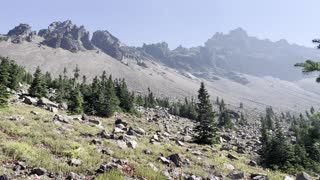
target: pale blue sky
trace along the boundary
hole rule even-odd
[[[310,46],[314,46],[310,43],[313,38],[320,37],[320,19],[319,14],[320,0],[89,0],[46,0],[0,0],[1,4],[0,19],[1,24],[0,29],[0,33],[4,34],[11,28],[20,23],[28,23],[36,30],[46,28],[52,21],[59,21],[70,19],[75,23],[79,25],[84,25],[91,33],[96,29],[108,30],[116,36],[123,42],[129,45],[141,46],[143,42],[150,43],[165,41],[173,48],[181,44],[187,47],[201,45],[216,32],[227,32],[238,27],[242,27],[251,35],[257,36],[262,39],[268,38],[274,41],[284,38],[290,42]]]

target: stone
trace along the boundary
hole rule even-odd
[[[30,26],[27,24],[20,24],[13,29],[8,32],[7,35],[11,40],[11,42],[17,44],[21,43],[25,41],[30,42],[32,41],[35,34],[36,34],[35,32],[31,30],[31,26]]]
[[[176,144],[180,146],[184,146],[184,143],[178,140],[177,139]]]
[[[10,180],[9,176],[5,175],[0,175],[0,180]]]
[[[126,142],[127,146],[133,149],[136,149],[138,145],[138,143],[136,141],[132,140],[126,140]]]
[[[93,119],[89,119],[88,122],[95,125],[100,126],[102,125],[101,121]]]
[[[311,176],[305,172],[300,172],[302,173],[297,174],[296,179],[297,180],[312,180]]]
[[[59,109],[64,110],[68,110],[68,106],[66,102],[61,103],[59,105]]]
[[[143,150],[143,153],[148,155],[153,154],[151,150]]]
[[[115,168],[117,168],[117,164],[108,162],[106,163],[101,164],[98,170],[97,169],[97,173],[103,173],[111,170]]]
[[[82,165],[82,160],[76,159],[72,158],[74,159],[70,159],[68,162],[69,165],[72,166],[78,166]]]
[[[158,172],[158,168],[156,167],[155,166],[155,165],[149,162],[147,165],[156,172]]]
[[[115,121],[115,125],[117,125],[121,124],[125,126],[126,127],[128,125],[127,122],[124,121],[120,119],[118,119]]]
[[[111,156],[115,153],[110,149],[103,149],[102,148],[101,153]]]
[[[105,130],[102,130],[101,132],[97,134],[98,137],[106,139],[111,139],[111,137],[112,137],[110,133]]]
[[[115,127],[113,133],[115,134],[120,133],[124,133],[126,132],[121,129],[117,127]]]
[[[186,136],[184,136],[181,140],[181,141],[186,142],[191,142],[192,141],[192,137],[188,135]]]
[[[30,105],[37,105],[38,100],[35,98],[33,98],[29,96],[24,96],[23,104],[24,103]]]
[[[229,172],[228,177],[231,179],[244,179],[245,177],[245,176],[244,172],[240,171],[234,171],[230,173]]]
[[[67,116],[56,114],[55,114],[53,118],[54,121],[59,121],[67,124],[70,123],[71,119]]]
[[[165,164],[169,165],[171,163],[170,160],[169,160],[166,158],[161,156],[157,158],[159,159],[158,160]]]
[[[43,168],[35,167],[37,168],[33,168],[30,173],[30,175],[34,175],[35,174],[39,176],[45,175],[47,172],[47,170]]]
[[[252,179],[250,180],[268,180],[268,178],[266,174],[262,174],[258,173],[259,174],[251,174],[250,178]]]
[[[56,108],[59,108],[59,105],[53,102],[46,98],[42,97],[41,97],[37,103],[38,106],[44,106]]]
[[[23,121],[24,120],[24,116],[20,115],[13,115],[9,117],[9,120],[14,121]]]
[[[295,179],[289,176],[285,176],[284,179],[285,180],[293,180]]]
[[[91,142],[91,144],[98,145],[102,145],[103,144],[101,140],[97,139],[93,139]]]
[[[70,172],[66,178],[68,180],[77,180],[81,179],[81,176],[76,173],[72,172]]]
[[[116,59],[121,60],[123,59],[124,53],[122,49],[120,48],[121,44],[120,40],[107,31],[95,31],[93,34],[92,39],[93,40],[91,40],[94,45],[99,48],[105,53]]]
[[[54,107],[50,107],[49,109],[51,111],[49,112],[58,113],[58,109]]]
[[[44,38],[45,40],[41,43],[43,44],[53,48],[61,48],[75,53],[75,52],[95,49],[89,38],[89,32],[82,26],[79,27],[75,25],[69,20],[62,22],[55,22],[51,23],[47,29],[40,30],[38,34],[40,36]]]
[[[178,154],[173,154],[169,156],[166,158],[170,160],[178,167],[181,167],[182,164],[181,159]]]
[[[143,128],[135,127],[130,127],[127,133],[129,135],[133,135],[137,136],[141,135],[141,136],[146,134],[145,130],[141,129]]]
[[[224,168],[230,170],[235,170],[235,167],[232,165],[228,163],[224,163]]]
[[[254,167],[258,165],[257,164],[255,161],[251,160],[249,160],[251,161],[247,164]]]
[[[34,115],[39,115],[41,113],[34,111],[29,112]]]
[[[231,154],[228,154],[227,157],[231,160],[238,160],[240,159],[236,156]]]

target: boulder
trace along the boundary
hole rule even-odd
[[[236,156],[231,154],[228,154],[227,157],[231,160],[238,160],[240,159]]]
[[[285,180],[293,180],[295,179],[289,176],[285,176],[284,179]]]
[[[126,124],[128,123],[120,119],[117,119],[115,122],[115,124],[116,126],[120,124],[121,124],[125,127],[127,127],[128,124]]]
[[[234,171],[230,173],[229,172],[228,177],[231,179],[244,179],[245,177],[245,176],[244,172],[240,171]]]
[[[71,119],[67,116],[56,114],[55,114],[53,118],[54,121],[59,121],[64,123],[68,123],[66,124],[70,123]]]
[[[14,121],[20,121],[24,120],[24,116],[20,115],[13,115],[9,117],[9,120]]]
[[[297,174],[296,179],[297,180],[312,180],[311,176],[305,172],[300,172],[302,173]]]
[[[24,97],[23,103],[30,105],[36,105],[38,101],[36,98],[33,98],[29,96],[24,96],[23,99]]]
[[[70,159],[68,162],[69,165],[72,166],[78,166],[82,165],[82,160],[76,159],[72,158],[74,159]]]
[[[224,168],[228,170],[235,170],[235,167],[232,165],[228,163],[224,163]]]
[[[97,134],[98,137],[106,139],[110,139],[112,137],[110,133],[108,131],[104,130],[101,131],[101,132]]]
[[[181,167],[182,164],[181,159],[178,154],[173,154],[169,156],[166,158],[170,160],[178,167]]]
[[[82,179],[81,176],[76,173],[72,172],[70,172],[66,178],[66,180],[77,180]]]
[[[34,115],[39,115],[41,113],[34,111],[29,112]]]
[[[248,164],[248,165],[256,167],[254,166],[257,166],[257,163],[255,161],[251,160],[250,161]]]
[[[53,102],[46,98],[42,97],[43,98],[40,98],[38,102],[37,101],[38,106],[46,106],[50,108],[51,107],[55,108],[59,108],[59,105]]]
[[[268,180],[268,176],[265,174],[257,173],[259,174],[251,174],[250,178],[252,179],[250,180]]]
[[[47,170],[43,168],[35,167],[37,168],[33,168],[30,173],[30,175],[34,175],[35,174],[39,176],[45,175],[47,172]]]
[[[93,119],[89,119],[88,122],[95,125],[100,126],[102,125],[101,121]]]
[[[158,160],[163,163],[169,165],[171,163],[170,160],[169,160],[166,158],[161,156],[157,158],[159,159]]]
[[[141,129],[143,128],[135,127],[130,127],[127,133],[129,135],[139,136],[144,135],[146,134],[145,130]]]

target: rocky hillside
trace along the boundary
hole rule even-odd
[[[118,113],[112,118],[89,117],[84,115],[66,115],[64,104],[60,105],[42,98],[39,100],[17,93],[13,98],[8,108],[0,110],[0,156],[1,162],[0,179],[67,179],[74,180],[95,178],[96,179],[179,179],[198,180],[207,179],[213,180],[228,179],[253,179],[257,180],[272,179],[279,180],[292,178],[282,173],[263,169],[256,162],[261,144],[259,140],[257,125],[243,126],[237,125],[235,131],[221,131],[221,145],[211,146],[203,146],[192,143],[194,122],[188,119],[180,118],[169,114],[165,108],[147,109],[137,106],[137,110],[141,113],[141,117],[137,117],[127,114]],[[299,177],[308,175],[302,173]]]
[[[316,52],[312,49],[280,42],[276,43],[260,40],[249,36],[241,29],[236,30],[227,35],[217,34],[202,47],[188,48],[179,47],[171,51],[166,43],[150,45],[144,45],[140,48],[128,47],[106,30],[94,32],[91,39],[88,31],[82,26],[75,25],[70,21],[52,23],[48,28],[35,33],[30,26],[23,24],[16,27],[6,35],[2,35],[0,39],[0,56],[8,56],[33,72],[38,64],[43,70],[52,72],[55,76],[62,73],[64,67],[68,68],[70,75],[77,64],[81,71],[81,75],[85,75],[90,79],[104,71],[118,78],[125,78],[131,90],[141,93],[145,92],[148,87],[159,96],[165,96],[177,99],[194,96],[201,81],[205,82],[213,99],[218,96],[225,99],[228,104],[238,108],[239,103],[243,102],[246,108],[257,114],[264,110],[266,106],[274,106],[284,111],[298,111],[303,112],[311,106],[320,107],[319,101],[320,96],[317,92],[312,90],[316,83],[309,83],[307,87],[302,83],[290,82],[276,78],[277,77],[287,79],[281,75],[274,75],[275,77],[262,77],[262,75],[273,75],[267,71],[278,73],[287,72],[288,77],[302,76],[299,69],[291,72],[294,63],[314,55]],[[258,69],[259,74],[250,71],[250,69]],[[257,66],[249,64],[259,62]],[[242,71],[245,66],[248,72]]]

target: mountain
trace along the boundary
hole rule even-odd
[[[12,58],[32,72],[39,65],[43,69],[51,72],[56,76],[62,72],[64,67],[68,68],[70,75],[77,64],[81,70],[81,73],[89,78],[100,75],[103,70],[117,78],[126,78],[130,89],[140,93],[146,92],[148,87],[159,96],[171,97],[177,99],[194,96],[202,80],[206,83],[212,98],[221,97],[232,106],[237,107],[240,102],[244,103],[247,108],[255,109],[259,112],[271,105],[283,110],[296,110],[303,111],[311,106],[319,107],[320,94],[303,87],[298,81],[303,77],[300,70],[294,68],[293,64],[315,57],[318,52],[314,49],[295,45],[291,45],[284,40],[273,42],[266,40],[262,40],[249,36],[243,29],[236,29],[227,34],[217,33],[202,46],[187,48],[180,46],[170,51],[167,43],[145,44],[141,47],[131,47],[126,45],[106,30],[95,31],[89,40],[90,34],[84,27],[75,25],[71,21],[55,22],[49,25],[47,29],[41,30],[36,34],[29,25],[23,24],[16,27],[6,35],[2,35],[0,39],[0,55]]]

